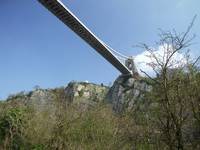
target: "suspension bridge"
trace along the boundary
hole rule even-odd
[[[137,71],[132,57],[129,57],[122,54],[113,49],[107,45],[102,41],[79,20],[60,0],[37,0],[52,13],[66,25],[80,37],[93,48],[110,63],[118,70],[124,75],[132,75],[136,73]]]

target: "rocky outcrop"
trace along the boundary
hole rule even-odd
[[[29,98],[27,102],[27,104],[33,106],[35,109],[40,110],[48,109],[52,111],[55,110],[54,101],[55,103],[55,96],[53,92],[50,91],[52,90],[44,89],[37,89],[29,93]]]
[[[99,85],[91,83],[83,82],[71,82],[65,87],[64,87],[53,89],[44,89],[38,88],[32,91],[27,93],[25,92],[21,92],[17,94],[11,96],[6,100],[9,101],[16,102],[16,103],[30,106],[39,111],[49,110],[54,111],[58,103],[62,103],[62,105],[74,104],[86,108],[96,105],[98,103],[103,102],[109,89],[109,87],[103,85]]]
[[[104,100],[109,89],[107,86],[102,85],[98,85],[90,83],[82,82],[70,82],[66,88],[65,90],[65,94],[67,97],[67,98],[71,103],[75,104],[86,105],[84,106],[94,105],[98,103],[103,101]]]
[[[143,98],[145,93],[146,92],[151,90],[151,86],[147,84],[148,83],[143,80],[138,78],[138,79],[128,76],[119,76],[116,80],[113,85],[108,92],[106,100],[110,103],[111,103],[115,112],[120,113],[126,110],[132,110],[136,102]]]
[[[32,106],[38,110],[50,110],[54,111],[56,106],[56,102],[62,102],[62,105],[74,104],[80,106],[84,109],[97,104],[104,101],[109,102],[112,106],[114,111],[119,113],[125,110],[132,110],[136,102],[143,98],[145,92],[151,90],[151,87],[144,81],[140,79],[136,79],[132,77],[123,76],[119,76],[116,80],[111,88],[107,87],[107,86],[84,82],[71,82],[65,87],[53,89],[43,89],[39,88],[27,93],[22,92],[11,97],[7,100],[17,101],[22,103],[26,105]]]

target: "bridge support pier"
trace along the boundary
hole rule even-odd
[[[138,71],[137,70],[136,66],[134,62],[134,59],[131,55],[130,58],[126,59],[125,62],[125,66],[131,71],[133,78],[134,78],[138,79],[139,75]]]

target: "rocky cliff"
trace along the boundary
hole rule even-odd
[[[87,106],[92,106],[100,102],[103,102],[109,89],[109,87],[103,85],[99,85],[90,83],[82,82],[70,82],[66,88],[65,89],[65,94],[67,99],[71,102],[75,104]]]
[[[39,110],[44,109],[50,109],[53,111],[55,106],[55,102],[62,99],[62,103],[67,105],[69,104],[73,104],[81,106],[83,108],[87,108],[95,105],[101,102],[106,102],[111,104],[115,112],[121,112],[125,110],[125,109],[130,110],[134,107],[135,102],[140,99],[144,96],[144,92],[150,90],[150,86],[143,81],[135,79],[131,77],[119,76],[111,87],[108,87],[103,85],[99,85],[91,83],[81,82],[71,82],[65,87],[53,89],[41,89],[39,88],[35,90],[28,93],[24,93],[22,92],[8,98],[8,102],[10,100],[20,101],[27,105],[31,105],[35,108]]]
[[[81,82],[76,82],[74,81],[69,83],[66,87],[57,88],[53,89],[44,89],[38,88],[32,91],[27,93],[25,92],[21,92],[17,94],[8,97],[7,101],[14,102],[20,102],[26,105],[30,105],[39,110],[45,108],[49,109],[53,109],[54,106],[57,101],[61,102],[66,105],[71,104],[80,105],[84,107],[94,106],[96,104],[104,101],[109,89],[109,87],[103,85],[99,85],[91,83]]]
[[[136,102],[140,100],[144,97],[144,95],[146,92],[151,90],[151,86],[147,84],[148,83],[141,79],[136,79],[132,77],[128,76],[129,77],[123,76],[119,76],[116,80],[113,85],[109,90],[106,100],[110,103],[112,104],[113,108],[114,111],[120,113],[126,110],[132,110]]]

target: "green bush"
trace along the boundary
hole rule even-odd
[[[1,146],[2,144],[5,149],[19,149],[20,145],[24,145],[23,136],[23,130],[25,123],[23,119],[24,118],[24,114],[25,110],[20,108],[12,108],[7,110],[1,115],[0,122],[0,140]]]

